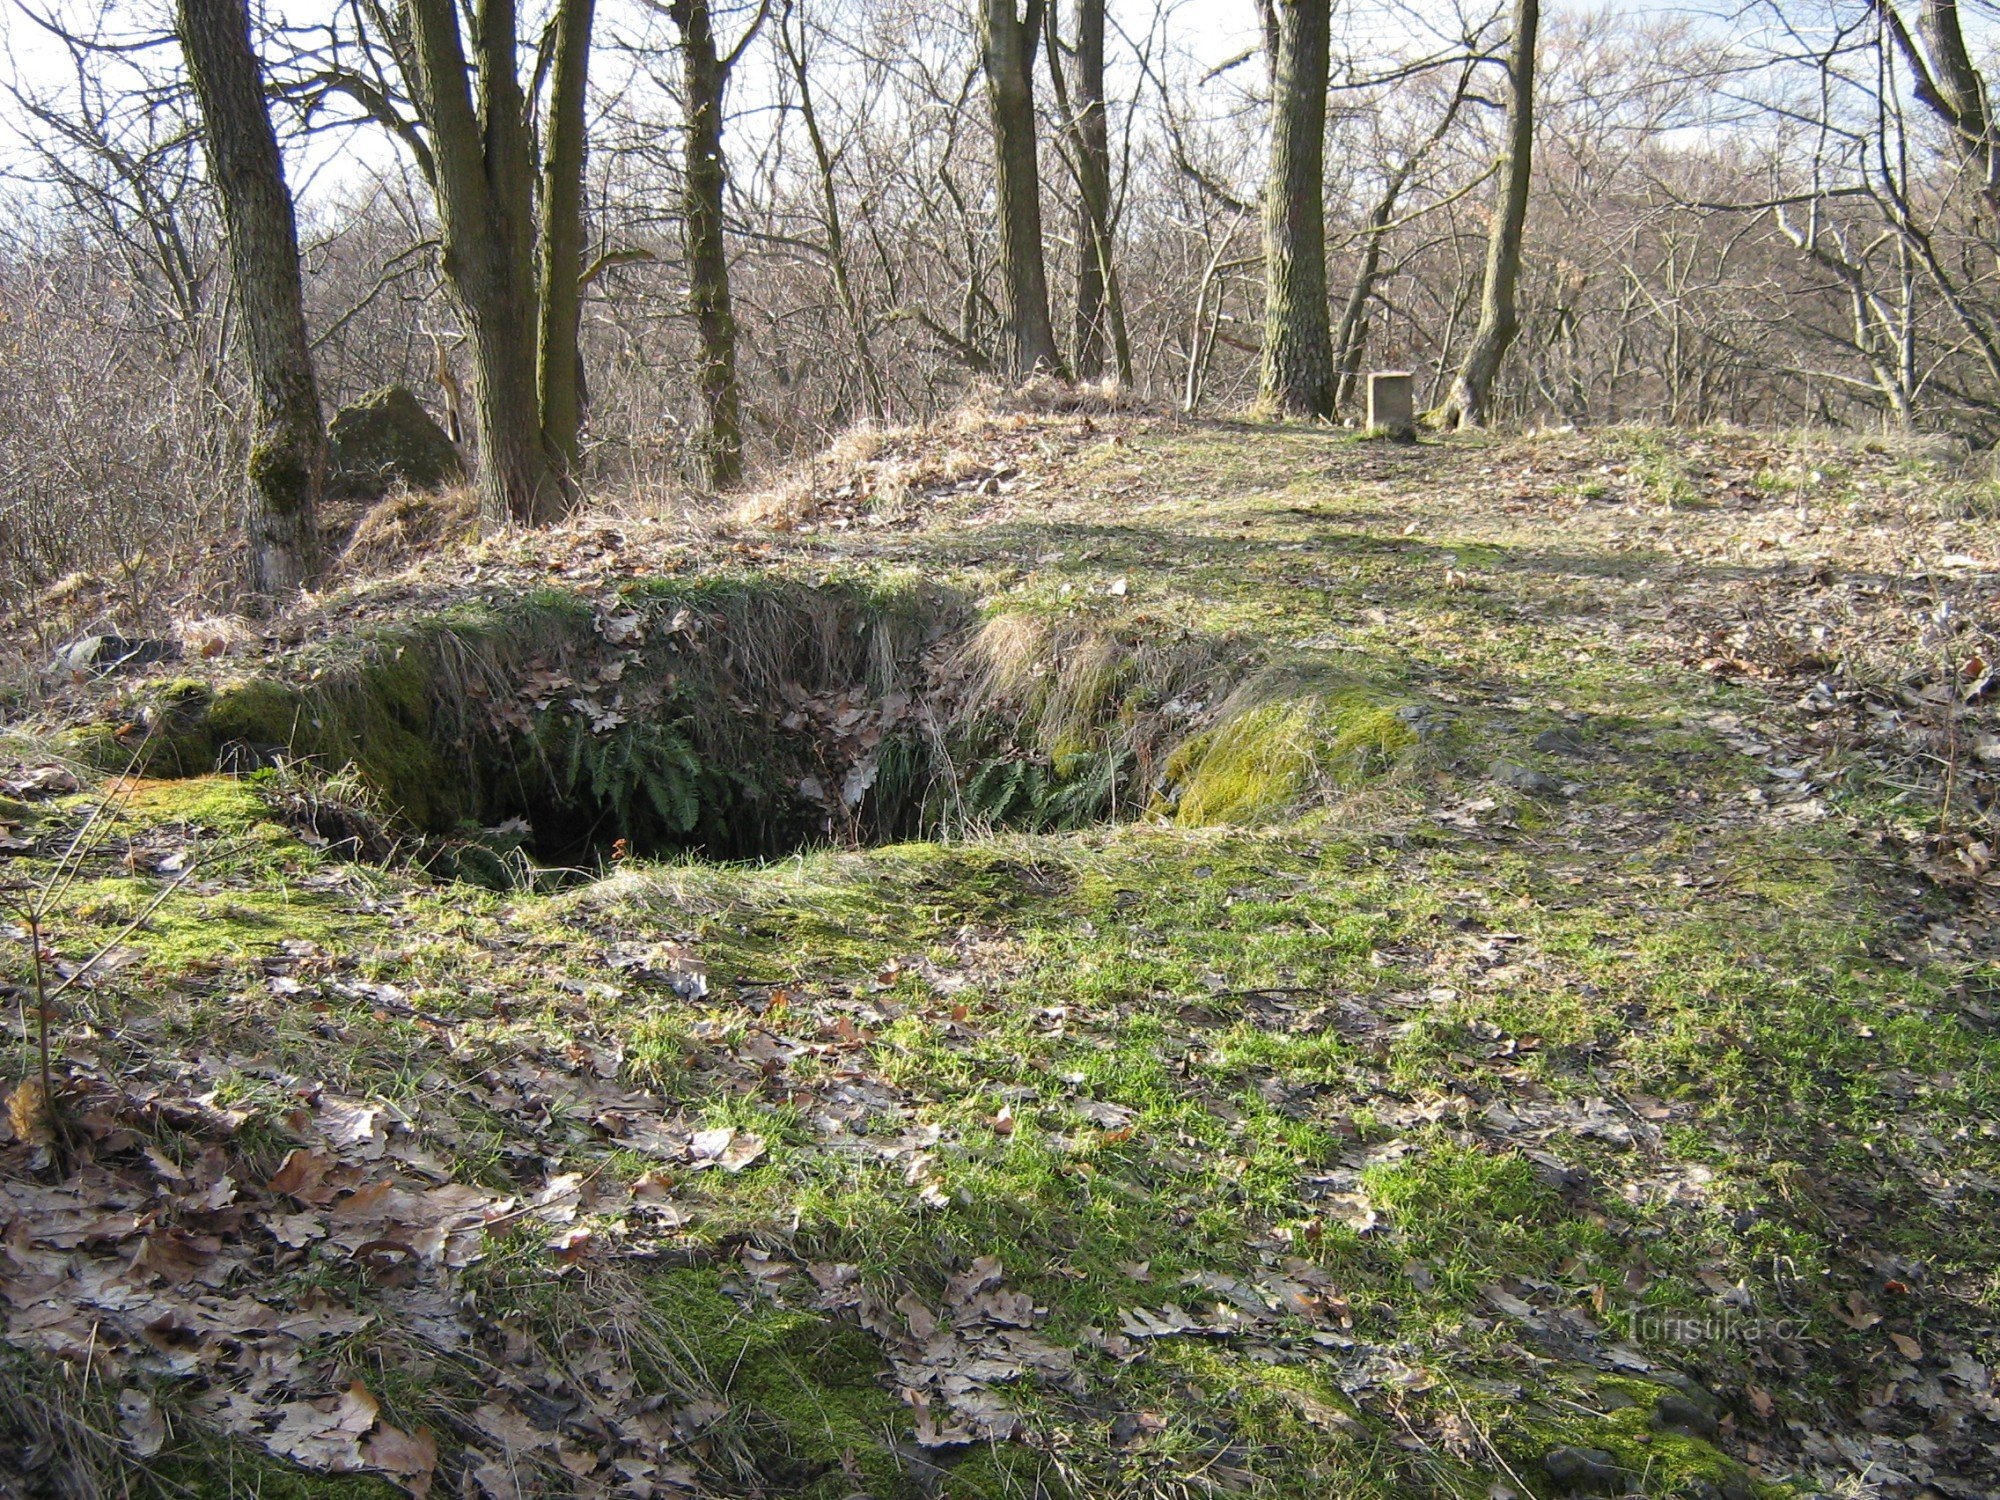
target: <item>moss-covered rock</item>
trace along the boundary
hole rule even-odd
[[[425,410],[407,386],[393,384],[373,389],[337,411],[329,426],[330,490],[346,498],[378,499],[394,488],[435,489],[464,478],[464,464],[452,439]]]

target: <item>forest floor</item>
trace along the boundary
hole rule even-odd
[[[926,434],[854,441],[729,520],[589,517],[551,536],[491,539],[340,590],[261,630],[187,645],[200,675],[315,677],[329,639],[550,590],[584,600],[601,642],[693,629],[644,612],[658,579],[912,578],[970,600],[976,618],[1086,624],[1135,653],[1224,641],[1312,686],[1208,730],[1206,780],[1168,787],[1185,755],[1101,818],[729,862],[611,847],[584,877],[492,890],[330,835],[326,810],[370,795],[336,767],[140,778],[79,757],[76,724],[141,720],[190,668],[58,686],[0,745],[0,873],[21,913],[0,916],[11,1106],[0,1128],[0,1494],[517,1495],[1067,1496],[1994,1496],[2000,1484],[2000,961],[1991,859],[2000,494],[1931,452],[1821,437],[1619,431],[1388,445],[1337,433],[1118,416],[983,414]],[[537,660],[533,709],[576,691],[600,728],[630,711],[605,670]],[[55,1110],[40,1092],[25,914],[45,913]],[[1147,713],[1214,725],[1219,697],[1184,684]],[[1044,744],[1017,761],[1053,782],[1070,750]],[[856,692],[836,717],[894,717]]]

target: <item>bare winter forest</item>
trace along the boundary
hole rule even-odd
[[[0,1500],[1995,1500],[2000,1475],[2000,0],[1690,0],[1685,7],[1453,0],[13,0],[0,126]]]
[[[11,19],[7,228],[0,275],[0,600],[29,630],[87,573],[112,617],[134,627],[157,608],[224,607],[242,587],[311,577],[337,510],[294,527],[277,487],[241,484],[252,452],[287,443],[314,500],[324,418],[364,392],[400,382],[461,436],[491,516],[547,520],[586,492],[657,504],[815,450],[854,425],[921,423],[981,382],[1078,381],[1197,414],[1263,410],[1359,423],[1365,368],[1415,370],[1420,406],[1452,424],[1736,424],[1923,430],[1988,445],[2000,432],[2000,152],[1980,65],[1993,22],[1986,5],[1754,0],[1668,9],[1424,3],[1061,3],[935,5],[907,0],[679,0],[605,7],[347,3],[252,10],[191,0],[179,8],[23,5]]]

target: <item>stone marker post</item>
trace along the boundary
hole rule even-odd
[[[1414,441],[1416,436],[1413,374],[1405,371],[1378,371],[1369,373],[1367,387],[1367,427],[1371,431],[1398,441]]]

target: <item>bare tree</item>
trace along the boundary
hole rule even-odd
[[[1072,364],[1077,379],[1094,380],[1104,372],[1107,346],[1120,384],[1132,384],[1132,358],[1114,252],[1112,161],[1106,91],[1106,0],[1078,0],[1075,42],[1068,50],[1072,78],[1066,81],[1056,4],[1050,3],[1047,14],[1048,49],[1052,81],[1068,141],[1077,199],[1077,255]]]
[[[1018,0],[982,0],[982,47],[993,142],[1000,272],[1006,311],[1010,373],[1017,377],[1062,370],[1053,331],[1042,235],[1041,193],[1033,82],[1035,60],[1040,48],[1045,0],[1025,0],[1025,10],[1017,9]]]
[[[248,529],[252,586],[267,595],[284,596],[315,579],[322,563],[316,511],[326,468],[325,434],[304,315],[294,206],[266,99],[245,0],[178,0],[177,32],[205,123],[211,174],[222,207],[239,316],[237,326],[255,405],[255,427],[246,468],[252,503]]]
[[[849,333],[862,386],[865,413],[872,420],[881,421],[888,412],[882,373],[872,345],[869,321],[850,256],[834,156],[821,120],[807,59],[807,32],[804,18],[788,0],[779,21],[778,38],[797,94],[797,103],[811,149],[819,194],[821,225],[827,264]],[[797,20],[796,37],[791,26]]]
[[[581,414],[578,350],[587,87],[594,0],[559,0],[546,30],[531,93],[521,79],[520,19],[515,0],[480,0],[464,15],[452,0],[412,0],[393,14],[371,4],[358,7],[366,23],[311,58],[295,90],[311,108],[342,95],[407,146],[434,194],[444,280],[469,333],[477,377],[474,407],[483,509],[494,523],[542,524],[564,515],[575,498]]]
[[[1482,290],[1480,319],[1437,422],[1442,426],[1466,428],[1484,425],[1491,393],[1501,365],[1519,330],[1517,290],[1521,273],[1522,245],[1533,174],[1536,57],[1540,20],[1540,0],[1515,0],[1507,66],[1508,97],[1505,143],[1498,167],[1500,197],[1492,216]]]
[[[737,329],[732,308],[724,213],[727,169],[722,150],[724,96],[730,74],[760,28],[768,9],[761,5],[741,39],[726,57],[718,53],[710,0],[674,0],[667,10],[679,34],[683,73],[685,118],[684,231],[689,277],[689,299],[699,341],[699,382],[707,426],[703,439],[704,465],[710,485],[727,489],[740,481],[743,470],[743,435],[737,364]]]

